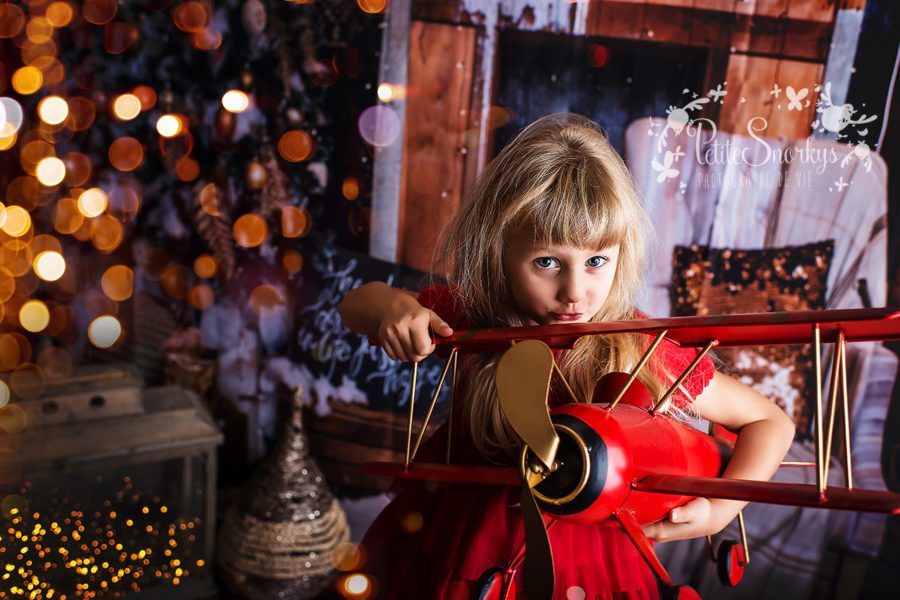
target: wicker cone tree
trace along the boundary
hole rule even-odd
[[[275,449],[255,472],[238,502],[227,510],[219,536],[217,547],[217,561],[223,579],[233,593],[251,600],[286,598],[297,600],[314,597],[325,589],[335,577],[332,554],[339,545],[349,540],[349,527],[343,510],[328,488],[320,470],[309,455],[307,439],[302,426],[303,390],[297,387],[290,417],[285,424]]]

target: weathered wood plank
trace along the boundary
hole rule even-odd
[[[732,54],[729,60],[726,76],[728,93],[722,105],[719,121],[719,127],[722,131],[747,135],[747,124],[756,117],[768,118],[772,97],[767,93],[771,90],[777,74],[778,60],[773,58],[755,57],[739,54]],[[774,135],[770,132],[766,135]]]
[[[785,91],[772,103],[768,118],[769,126],[767,136],[783,136],[788,139],[802,139],[810,136],[810,127],[815,115],[815,104],[819,94],[814,91],[816,82],[820,84],[825,65],[800,61],[780,60],[775,81],[778,86]],[[807,94],[802,100],[792,103],[787,91],[788,86],[794,88],[794,94],[802,94],[803,88],[807,89]]]
[[[476,34],[476,28],[414,21],[410,29],[404,149],[404,194],[400,209],[399,263],[427,271],[431,267],[433,250],[440,232],[456,211],[460,201],[464,171],[463,137],[468,121],[467,115],[471,102]]]

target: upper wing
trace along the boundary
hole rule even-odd
[[[865,341],[881,341],[900,338],[900,308],[875,308],[742,314],[693,317],[676,317],[592,323],[583,323],[458,331],[451,336],[434,340],[440,353],[446,355],[453,348],[464,351],[498,352],[508,349],[513,342],[528,339],[538,339],[552,348],[571,348],[580,337],[588,335],[604,335],[633,332],[654,335],[667,330],[666,339],[686,347],[702,347],[712,340],[716,340],[719,346],[798,344],[810,343],[812,336],[812,326],[819,325],[822,343],[835,342],[839,331],[843,332],[846,342]]]

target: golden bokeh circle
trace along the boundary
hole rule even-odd
[[[287,238],[295,238],[302,237],[308,234],[311,229],[311,217],[307,210],[294,206],[286,206],[282,208],[281,217],[281,223],[282,235]]]
[[[113,300],[120,301],[124,301],[128,299],[132,296],[133,290],[134,272],[128,267],[123,265],[116,265],[107,269],[102,276],[101,281],[101,287],[106,295]]]
[[[312,156],[315,144],[313,139],[307,132],[300,130],[292,130],[283,134],[278,141],[278,149],[279,153],[286,161],[295,163],[307,160]]]
[[[46,281],[51,282],[56,281],[61,278],[66,269],[66,261],[62,254],[56,251],[50,250],[41,252],[34,258],[33,265],[33,269],[37,276]]]
[[[157,131],[162,137],[167,138],[175,137],[181,133],[183,126],[181,119],[177,116],[173,114],[164,114],[157,121],[156,127]]]
[[[16,367],[20,361],[20,347],[18,342],[14,336],[7,333],[0,333],[0,371],[9,371]]]
[[[357,4],[362,11],[369,14],[379,14],[385,11],[387,4],[387,0],[357,0]]]
[[[252,290],[248,302],[249,306],[254,313],[261,317],[274,317],[280,315],[286,309],[287,303],[284,293],[280,288],[266,284],[258,286]]]
[[[27,425],[27,413],[18,404],[9,404],[0,410],[0,429],[9,434],[14,434],[22,432]]]
[[[240,90],[229,90],[222,96],[221,103],[224,108],[230,112],[235,113],[239,113],[245,111],[249,106],[249,96],[244,92]]]
[[[257,214],[253,213],[249,213],[243,215],[236,220],[233,226],[233,232],[234,238],[237,244],[243,247],[249,248],[256,247],[262,244],[267,235],[267,226],[265,220]]]
[[[57,1],[48,6],[45,13],[45,17],[53,27],[60,28],[67,26],[72,21],[74,14],[73,7],[67,2],[61,1]]]
[[[79,195],[77,203],[79,211],[86,217],[96,217],[102,214],[106,209],[108,205],[108,198],[105,192],[100,188],[95,187],[84,191]]]
[[[359,198],[360,188],[360,184],[358,178],[354,176],[346,176],[342,182],[342,196],[349,201],[355,201]]]
[[[175,162],[175,172],[178,179],[183,182],[187,182],[194,181],[199,176],[200,172],[199,164],[196,160],[189,156],[183,156]]]
[[[194,33],[201,31],[207,25],[209,18],[207,11],[204,5],[199,2],[193,0],[189,0],[178,5],[172,14],[172,18],[176,27],[185,32]]]
[[[212,183],[208,184],[200,191],[198,199],[201,207],[203,211],[212,216],[219,216],[219,211],[216,186]]]
[[[198,277],[205,279],[210,279],[214,277],[217,271],[217,262],[210,254],[204,254],[197,257],[194,262],[194,271]]]
[[[31,218],[29,213],[21,206],[14,205],[6,207],[6,221],[0,229],[9,236],[16,237],[21,237],[28,233],[31,227]]]
[[[301,254],[295,250],[288,250],[283,254],[281,262],[283,268],[291,275],[295,274],[301,271],[303,264],[303,259]]]
[[[73,234],[80,228],[84,221],[84,215],[79,211],[77,203],[73,198],[62,198],[57,202],[54,213],[54,227],[57,232],[64,234]]]
[[[43,84],[43,73],[38,69],[32,66],[25,66],[18,69],[13,73],[12,80],[13,88],[20,94],[25,95],[29,95],[38,91]]]
[[[0,38],[8,39],[16,37],[24,28],[26,20],[24,13],[19,7],[12,3],[0,4]]]
[[[40,332],[46,328],[49,323],[50,314],[47,305],[42,301],[33,299],[25,302],[19,310],[19,321],[22,327],[28,331],[34,333]]]
[[[83,16],[85,20],[95,25],[102,25],[112,20],[115,16],[118,8],[116,0],[85,0],[82,9]]]
[[[135,94],[131,93],[118,95],[113,104],[113,112],[116,118],[125,121],[132,120],[138,116],[142,109],[142,102]]]
[[[37,164],[36,173],[36,177],[41,184],[47,187],[54,187],[63,182],[66,175],[66,168],[64,162],[60,159],[56,157],[48,157],[43,159]]]
[[[68,104],[65,99],[59,96],[49,96],[42,99],[38,105],[38,112],[41,120],[50,125],[56,125],[64,123],[68,117],[69,111]]]
[[[160,285],[163,291],[171,298],[178,300],[184,299],[188,294],[189,271],[184,266],[178,265],[170,265],[163,273],[160,279]]]
[[[108,214],[104,214],[92,219],[90,227],[90,233],[91,241],[95,248],[104,253],[110,253],[119,247],[124,238],[124,226],[118,219]]]
[[[87,130],[94,122],[96,115],[96,109],[92,101],[88,98],[81,96],[73,96],[68,99],[69,113],[69,117],[66,123],[66,127],[75,132]]]
[[[133,171],[142,163],[144,155],[144,150],[142,144],[135,138],[127,136],[114,140],[109,149],[108,156],[110,163],[114,167],[120,171],[127,172]]]
[[[85,154],[73,151],[66,154],[63,159],[66,169],[66,184],[72,187],[77,187],[83,185],[91,176],[93,170],[90,158]]]

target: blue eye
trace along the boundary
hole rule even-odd
[[[549,257],[541,257],[534,259],[533,263],[538,267],[542,269],[549,269],[553,268],[558,265],[556,259]]]
[[[596,268],[600,268],[608,262],[608,259],[602,256],[595,256],[588,259],[587,264],[589,267]]]

